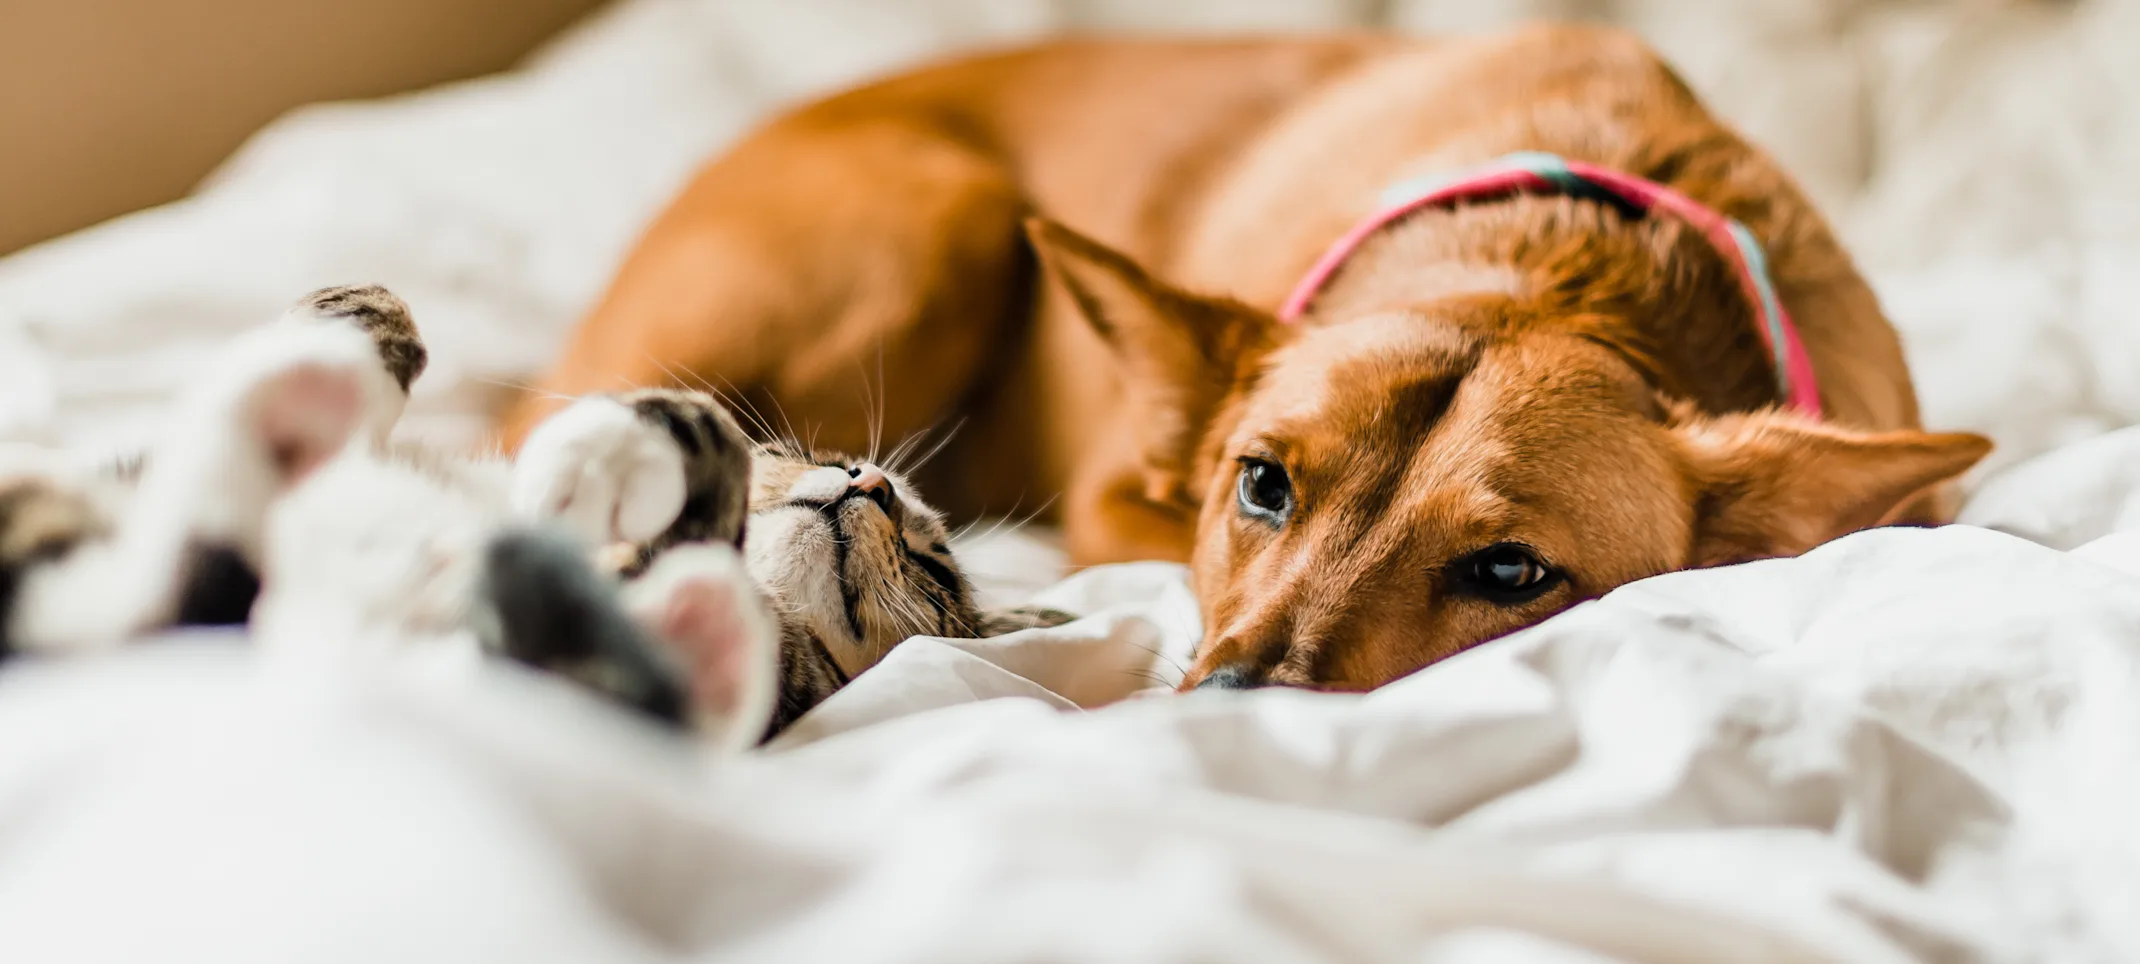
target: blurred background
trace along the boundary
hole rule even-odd
[[[313,101],[389,94],[504,69],[603,0],[6,0],[0,3],[0,146],[0,178],[8,202],[0,207],[0,254],[122,213],[179,198],[257,129],[288,109]]]
[[[317,101],[375,97],[504,70],[607,0],[7,0],[0,4],[0,175],[9,202],[0,208],[0,254],[131,210],[179,198],[262,125],[293,108]],[[859,33],[870,20],[909,19],[877,44],[921,54],[1063,31],[1216,32],[1370,26],[1417,31],[1477,31],[1536,16],[1624,23],[1658,43],[1728,113],[1781,153],[1833,203],[1869,180],[1885,135],[1879,114],[1904,106],[1880,101],[1953,82],[1939,75],[1961,64],[2027,58],[2030,46],[2090,20],[2083,8],[2114,4],[2043,0],[1189,0],[1161,4],[1114,0],[973,2],[969,0],[869,0],[863,3],[802,3],[798,8],[875,8],[859,20],[826,19],[823,28],[839,33],[788,69],[839,75],[880,66]],[[755,0],[649,0],[641,6],[712,7],[724,28],[767,34],[765,48],[828,9],[785,11]]]
[[[392,285],[414,304],[435,358],[412,407],[412,425],[472,441],[502,397],[547,362],[647,220],[702,160],[767,113],[794,101],[937,55],[1067,33],[1259,33],[1343,29],[1462,33],[1543,16],[1620,23],[1656,43],[1715,109],[1780,158],[1835,221],[1904,334],[1931,423],[1990,432],[2002,445],[1988,469],[2140,418],[2140,227],[2140,181],[2113,173],[2140,169],[2139,0],[611,0],[0,0],[0,254],[0,327],[0,440],[125,444],[151,430],[159,403],[216,343],[318,285],[371,281]]]

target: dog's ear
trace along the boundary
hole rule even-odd
[[[1275,341],[1280,327],[1273,318],[1235,301],[1193,295],[1153,277],[1129,257],[1057,223],[1033,217],[1026,222],[1027,233],[1042,264],[1117,356],[1130,402],[1135,408],[1145,470],[1144,497],[1158,503],[1192,507],[1195,498],[1188,487],[1197,447],[1219,407]]]
[[[1678,418],[1672,428],[1685,454],[1696,496],[1695,541],[1690,565],[1705,566],[1800,553],[1845,534],[1886,522],[1911,498],[1964,472],[1991,451],[1991,441],[1975,434],[1904,431],[1869,433],[1837,427],[1776,410],[1716,417]]]

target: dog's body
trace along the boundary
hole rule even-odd
[[[885,432],[897,437],[959,417],[967,423],[922,481],[955,516],[1028,509],[1054,498],[1075,561],[1193,560],[1208,632],[1190,681],[1369,687],[1630,580],[1674,568],[1794,552],[1877,521],[1942,519],[1934,487],[1984,454],[1979,438],[1923,435],[1900,347],[1871,293],[1816,212],[1774,164],[1713,119],[1649,49],[1628,35],[1590,27],[1538,27],[1473,41],[1356,37],[1252,42],[1069,42],[935,67],[834,97],[778,120],[710,165],[653,227],[543,388],[567,395],[670,380],[680,371],[770,401],[835,447],[864,448],[865,378],[881,378]],[[1543,151],[1652,179],[1745,223],[1766,248],[1772,276],[1818,374],[1823,426],[1764,412],[1779,399],[1769,357],[1729,264],[1696,232],[1567,197],[1520,197],[1416,215],[1368,240],[1296,326],[1269,315],[1329,244],[1398,180],[1472,165],[1515,151]],[[1531,572],[1538,595],[1480,595],[1472,576]],[[508,418],[511,442],[546,408],[538,400]]]

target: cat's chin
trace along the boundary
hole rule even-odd
[[[752,577],[775,599],[780,610],[805,619],[821,632],[836,629],[839,639],[850,635],[844,624],[844,606],[840,566],[845,534],[817,509],[805,506],[788,506],[752,514],[744,546],[746,568]]]
[[[835,652],[844,670],[857,673],[881,654],[869,651],[850,615],[850,602],[872,611],[899,611],[912,605],[877,597],[901,592],[904,585],[897,570],[900,534],[883,512],[867,499],[851,498],[827,506],[793,505],[764,509],[752,514],[743,550],[749,575],[773,598],[776,609],[804,623]]]

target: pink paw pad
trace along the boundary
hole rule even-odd
[[[689,668],[694,702],[717,718],[733,713],[749,698],[743,687],[751,675],[745,661],[752,657],[751,631],[741,612],[738,587],[722,579],[692,578],[673,587],[659,620],[659,633],[684,658]]]
[[[283,483],[287,485],[304,477],[342,449],[356,431],[363,409],[363,387],[355,371],[318,363],[303,363],[279,372],[252,391],[254,425]]]

